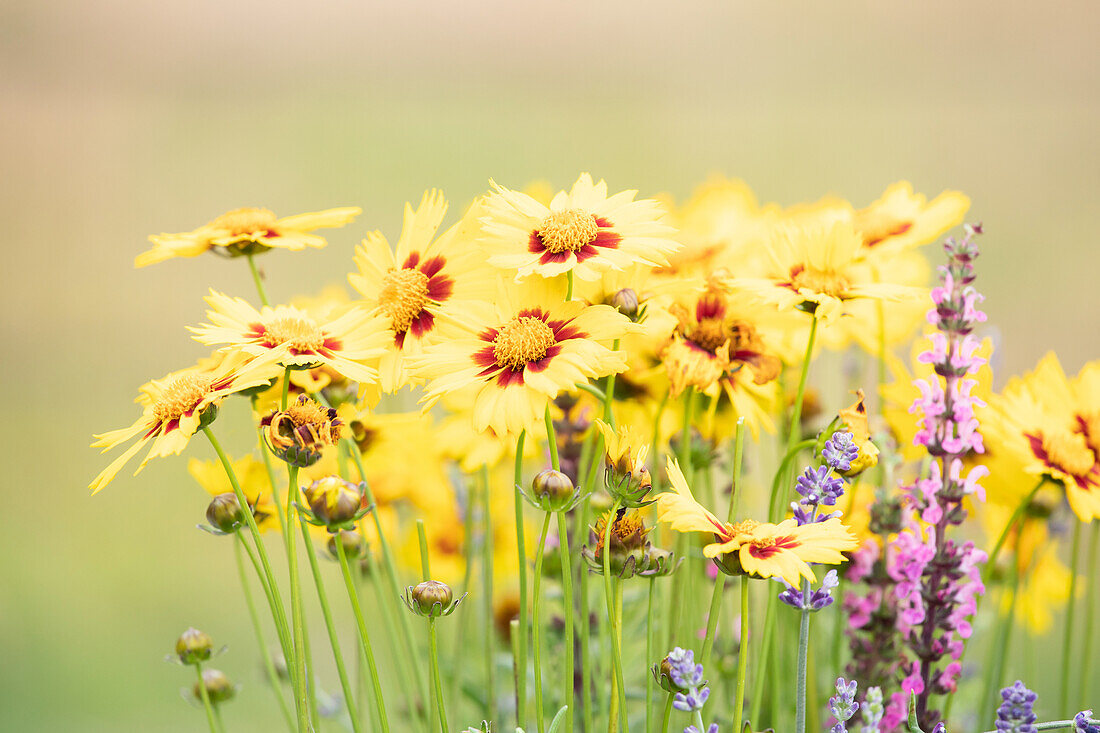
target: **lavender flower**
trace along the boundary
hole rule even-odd
[[[702,665],[695,663],[693,651],[675,647],[666,658],[669,664],[669,673],[675,685],[685,691],[674,694],[673,707],[684,712],[690,712],[701,710],[709,696],[710,692],[703,677],[704,669]]]
[[[1033,710],[1037,695],[1026,687],[1019,679],[1015,684],[1001,690],[1002,702],[997,712],[996,730],[1005,733],[1037,733],[1035,724],[1037,717]]]
[[[685,727],[683,733],[701,733],[700,729],[694,725],[690,725]],[[717,723],[713,723],[706,729],[706,733],[719,733],[719,728]]]
[[[1095,720],[1091,719],[1093,711],[1091,709],[1077,713],[1074,718],[1075,728],[1073,733],[1100,733],[1100,727]]]
[[[821,587],[811,592],[808,605],[806,603],[802,591],[795,587],[785,583],[787,589],[779,594],[778,599],[787,605],[800,610],[804,608],[811,611],[818,611],[832,604],[834,600],[832,592],[839,584],[838,574],[835,569],[827,572],[822,581]]]
[[[861,727],[859,733],[878,733],[884,712],[883,701],[883,696],[880,688],[876,686],[868,688],[862,707],[864,724]]]
[[[848,733],[846,724],[855,714],[861,705],[855,700],[857,685],[856,680],[847,681],[842,677],[838,677],[835,684],[836,695],[829,699],[829,710],[838,722],[830,729],[830,733]]]
[[[843,429],[834,433],[826,442],[822,449],[822,457],[826,464],[834,470],[841,473],[850,470],[852,462],[858,457],[859,451],[850,432]]]

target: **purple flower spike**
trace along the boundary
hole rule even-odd
[[[838,677],[835,684],[836,695],[829,699],[829,709],[833,716],[837,719],[837,723],[832,727],[830,733],[848,733],[846,724],[855,714],[859,709],[860,705],[855,699],[857,688],[856,680],[847,681],[842,677]]]
[[[1074,718],[1075,728],[1074,733],[1100,733],[1100,726],[1092,718],[1093,710],[1087,710],[1079,712]]]
[[[1037,717],[1033,710],[1037,695],[1026,687],[1021,681],[1017,681],[1014,685],[1001,689],[1002,703],[997,712],[996,730],[1003,733],[1037,733],[1035,724]]]
[[[852,434],[844,429],[833,434],[826,442],[822,449],[822,458],[829,467],[838,472],[845,472],[851,468],[851,464],[858,456],[858,448],[855,444]]]

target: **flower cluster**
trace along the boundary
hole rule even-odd
[[[838,677],[835,684],[836,694],[830,698],[828,705],[831,713],[837,721],[830,729],[830,733],[848,733],[847,722],[853,718],[860,708],[860,703],[856,701],[857,683],[854,679],[849,681],[842,677]]]
[[[704,671],[703,665],[695,662],[694,651],[676,647],[666,657],[668,664],[668,673],[673,683],[680,690],[674,693],[673,705],[676,709],[685,712],[694,712],[702,709],[711,693],[703,677]]]
[[[1037,729],[1035,725],[1037,717],[1033,709],[1037,695],[1026,687],[1021,681],[1017,680],[1014,684],[1001,690],[1002,703],[997,710],[996,730],[1003,733],[1036,733]]]

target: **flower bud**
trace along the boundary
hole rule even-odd
[[[560,471],[548,469],[536,475],[532,481],[531,489],[533,495],[544,508],[551,511],[559,511],[567,508],[575,496],[575,488],[570,478]]]
[[[302,468],[312,465],[320,459],[324,448],[335,444],[339,438],[343,423],[337,416],[335,409],[323,407],[303,394],[284,411],[276,411],[261,420],[262,434],[267,445],[276,456],[289,464]]]
[[[208,506],[205,514],[209,524],[222,532],[227,534],[235,532],[243,526],[245,518],[235,494],[229,492],[216,495]]]
[[[638,314],[639,304],[639,299],[637,294],[632,288],[626,288],[618,291],[611,298],[610,305],[615,308],[625,316],[632,319]]]
[[[202,674],[202,681],[211,703],[216,704],[230,700],[236,694],[236,688],[222,671],[215,669],[203,669]],[[192,689],[195,698],[201,700],[202,696],[197,681]]]
[[[362,498],[357,485],[335,476],[328,476],[318,480],[305,489],[305,495],[314,516],[322,523],[330,527],[338,526],[353,521],[361,508]]]
[[[178,639],[175,648],[176,653],[181,663],[191,665],[207,660],[211,657],[213,643],[211,638],[205,633],[192,627],[184,631]]]
[[[688,690],[676,684],[672,676],[672,665],[667,655],[660,663],[654,664],[651,668],[651,672],[655,680],[664,691],[671,693],[684,693]]]
[[[432,615],[435,606],[444,607],[450,604],[454,594],[447,584],[437,581],[429,580],[420,583],[411,591],[411,597],[421,612],[427,615]]]
[[[335,559],[339,558],[337,546],[337,540],[342,545],[345,556],[349,561],[360,557],[366,554],[366,544],[365,540],[358,532],[349,530],[341,530],[336,534],[329,537],[327,544],[327,548],[330,555]]]

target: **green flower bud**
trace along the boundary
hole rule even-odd
[[[215,496],[208,506],[205,513],[208,523],[219,531],[227,534],[235,532],[242,527],[245,522],[245,517],[235,494],[227,492]]]
[[[532,481],[531,488],[531,493],[537,503],[547,511],[562,511],[567,509],[576,497],[576,490],[570,478],[560,471],[548,469],[536,475]]]
[[[229,700],[235,696],[236,688],[222,671],[215,669],[203,669],[202,674],[203,685],[212,704],[218,704]],[[195,698],[201,700],[201,692],[197,681],[192,689]]]
[[[438,581],[428,580],[421,583],[414,587],[410,586],[406,589],[405,600],[406,605],[416,614],[430,618],[434,618],[449,615],[465,597],[465,593],[461,598],[453,599],[453,592],[447,584]]]
[[[213,645],[212,639],[205,633],[192,627],[184,631],[177,640],[175,650],[180,662],[186,665],[193,665],[209,659],[212,655]]]
[[[365,540],[358,532],[350,530],[341,530],[336,534],[329,537],[327,544],[327,549],[331,557],[338,559],[339,557],[337,545],[338,540],[342,546],[345,555],[348,560],[357,559],[366,554],[366,544]]]
[[[305,495],[314,516],[322,523],[330,527],[335,527],[353,521],[361,509],[362,498],[357,485],[334,476],[329,476],[316,481],[305,490]]]
[[[617,291],[611,298],[610,305],[629,318],[633,319],[637,315],[639,306],[639,298],[637,294],[633,289],[627,288]]]

